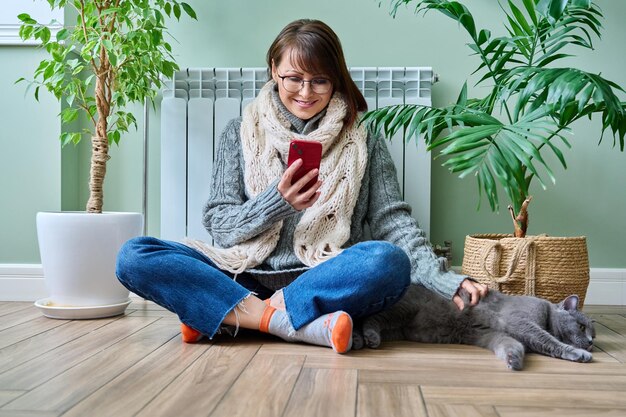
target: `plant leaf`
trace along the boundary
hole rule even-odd
[[[184,2],[181,3],[181,4],[185,12],[192,18],[196,20],[197,20],[197,16],[196,13],[192,7],[188,4]]]
[[[566,7],[569,0],[539,0],[536,7],[538,13],[539,13],[552,21],[556,21],[560,19]]]

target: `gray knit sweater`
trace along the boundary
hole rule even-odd
[[[265,231],[275,222],[283,220],[283,225],[277,246],[263,264],[246,272],[270,289],[278,289],[284,287],[308,269],[296,256],[293,250],[293,233],[303,213],[296,210],[282,197],[277,188],[278,178],[263,192],[253,198],[246,197],[244,182],[244,163],[240,137],[241,117],[229,122],[221,136],[216,155],[209,198],[204,210],[203,223],[219,247],[230,247],[250,239]],[[350,238],[343,247],[348,247],[367,239],[366,224],[372,239],[388,241],[398,246],[406,252],[411,262],[411,281],[420,283],[449,299],[454,295],[462,281],[467,277],[444,269],[443,264],[435,255],[415,220],[410,215],[411,207],[402,201],[395,167],[383,139],[369,134],[367,143],[368,161],[361,185],[360,192],[352,217]],[[292,130],[305,134],[315,129],[323,113],[305,122],[289,113],[275,93],[274,101],[292,124]]]

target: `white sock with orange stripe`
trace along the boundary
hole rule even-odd
[[[340,311],[324,315],[302,327],[296,331],[291,324],[286,311],[276,309],[268,305],[260,322],[260,331],[272,334],[290,342],[303,342],[317,345],[331,347],[336,353],[345,353],[350,350],[352,343],[352,329],[353,325],[351,317],[347,313]]]

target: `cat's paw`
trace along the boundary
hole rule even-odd
[[[591,361],[592,359],[592,355],[589,351],[581,349],[575,349],[575,357],[574,361],[578,362],[582,362],[586,363]]]
[[[525,350],[524,346],[520,342],[506,337],[501,339],[494,349],[496,356],[505,362],[508,368],[509,369],[518,371],[523,369],[524,364]]]
[[[365,342],[362,333],[356,329],[354,329],[352,335],[352,346],[351,350],[358,350],[362,349],[365,345]]]
[[[524,363],[524,357],[525,353],[523,349],[512,349],[507,351],[505,360],[508,368],[512,370],[518,371],[523,369]]]
[[[379,347],[381,343],[381,338],[380,333],[376,331],[373,329],[369,328],[364,330],[363,335],[365,340],[365,344],[370,348],[374,349]]]
[[[575,362],[590,362],[592,359],[592,354],[584,349],[573,348],[569,350],[564,354],[563,359]]]

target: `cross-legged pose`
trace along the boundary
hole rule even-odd
[[[412,282],[421,283],[446,298],[462,303],[456,292],[462,287],[469,291],[474,305],[487,290],[467,277],[444,269],[410,213],[410,207],[402,201],[395,169],[384,140],[370,133],[358,121],[361,112],[366,111],[366,101],[350,77],[338,37],[325,23],[313,20],[298,20],[286,25],[271,45],[266,56],[270,80],[239,117],[229,123],[219,141],[203,222],[216,244],[197,241],[171,242],[149,237],[134,238],[125,244],[118,255],[117,276],[128,289],[176,313],[180,317],[183,341],[194,342],[205,336],[212,338],[223,324],[264,331],[287,340],[331,347],[340,354],[350,350],[352,343],[352,320],[379,312],[397,302]],[[304,162],[301,158],[287,166],[290,144],[293,139],[321,143],[321,165],[294,181]],[[366,224],[371,238],[365,235]]]

